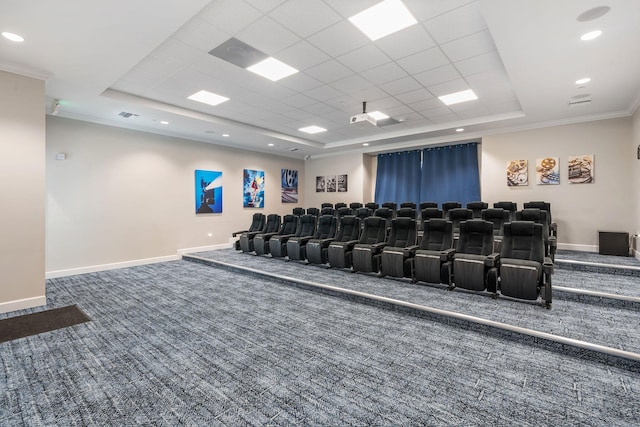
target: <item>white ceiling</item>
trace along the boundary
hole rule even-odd
[[[631,115],[640,101],[640,0],[421,0],[403,0],[419,24],[372,42],[347,19],[380,0],[111,0],[107,2],[32,0],[1,0],[0,30],[21,34],[26,41],[17,44],[0,37],[0,69],[46,79],[48,108],[53,99],[62,99],[59,116],[124,127],[299,158],[319,156],[345,150],[376,152],[479,137],[490,132]],[[233,37],[301,71],[274,83],[207,53]],[[367,111],[381,110],[400,121],[397,125],[365,129],[349,124],[349,117],[362,112],[362,102],[367,101]],[[203,89],[223,95],[231,101],[212,107],[186,99],[188,95]],[[471,88],[480,99],[447,107],[436,96]],[[605,16],[586,22],[577,21],[578,14],[603,4],[612,8]],[[296,130],[307,125],[320,125],[329,131],[309,136]],[[603,35],[590,43],[579,40],[581,34],[595,29],[603,30]],[[569,107],[569,101],[589,95],[591,103]],[[574,81],[587,76],[592,81],[581,88]],[[139,115],[135,119],[118,116],[123,111]],[[465,127],[464,133],[455,133],[457,127]]]

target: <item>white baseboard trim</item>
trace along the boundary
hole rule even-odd
[[[198,252],[226,249],[232,247],[233,243],[236,239],[235,238],[228,243],[213,245],[197,247],[189,248],[178,249],[178,254],[180,255]]]
[[[562,243],[558,243],[558,249],[567,250],[581,251],[586,252],[598,252],[598,246],[596,245],[586,245],[574,244]]]
[[[0,313],[4,313],[36,307],[43,306],[47,304],[46,296],[41,296],[0,303]]]
[[[181,259],[181,255],[170,255],[166,256],[142,259],[106,264],[83,267],[62,270],[50,271],[45,273],[45,279],[49,279],[96,272],[117,269],[164,262],[173,261]]]

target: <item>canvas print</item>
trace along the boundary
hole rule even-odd
[[[317,176],[316,179],[316,192],[324,192],[325,190],[325,177],[323,176]]]
[[[569,156],[568,161],[568,178],[570,183],[594,183],[594,155],[582,155],[580,156]]]
[[[528,164],[527,160],[512,160],[507,163],[507,182],[508,186],[524,186],[528,185]]]
[[[298,203],[298,170],[281,169],[281,203]]]
[[[217,171],[195,170],[195,208],[196,214],[213,213],[222,213],[222,172]]]
[[[244,169],[243,180],[243,207],[260,208],[264,208],[264,182],[265,178],[264,171]]]
[[[337,178],[337,191],[340,192],[347,192],[347,175],[338,175]]]
[[[559,158],[555,157],[547,157],[545,158],[536,160],[536,177],[538,185],[557,185],[560,183],[559,168]]]
[[[326,186],[326,191],[329,192],[336,192],[337,189],[336,184],[336,176],[334,175],[332,176],[327,176],[325,180]]]

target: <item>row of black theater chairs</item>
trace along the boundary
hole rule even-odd
[[[416,221],[416,210],[406,205],[390,215],[391,207],[378,208],[369,216],[361,218],[346,210],[340,214],[326,212],[318,217],[313,211],[300,215],[254,214],[250,229],[232,233],[239,237],[235,249],[262,255],[269,254],[273,257],[283,257],[312,264],[326,264],[330,267],[349,268],[354,272],[377,273],[381,276],[410,278],[413,282],[444,283],[449,289],[460,288],[475,291],[488,291],[494,296],[500,294],[518,299],[535,300],[541,295],[545,306],[549,308],[552,300],[551,281],[556,243],[556,225],[550,221],[550,204],[543,202],[532,202],[520,211],[498,207],[481,209],[477,218],[470,208],[452,207],[445,217],[444,210],[433,207],[424,208]],[[493,205],[508,203],[515,209],[515,202],[499,202]]]

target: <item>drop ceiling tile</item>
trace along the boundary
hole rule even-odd
[[[356,91],[364,90],[375,87],[372,84],[358,75],[353,74],[346,77],[335,81],[331,83],[331,86],[341,92],[347,94],[351,94]]]
[[[362,72],[360,74],[372,83],[377,85],[406,78],[408,75],[405,71],[394,62],[389,62],[385,64]]]
[[[342,95],[342,96],[324,101],[326,104],[331,106],[335,109],[343,112],[350,113],[354,111],[361,111],[361,100],[348,95]]]
[[[416,102],[409,104],[409,107],[418,112],[422,112],[423,111],[441,107],[444,105],[438,98],[432,97],[433,98],[426,99]]]
[[[327,113],[322,114],[322,117],[335,123],[338,125],[348,125],[349,121],[350,115],[342,111],[334,110],[333,109]]]
[[[488,30],[484,30],[441,45],[441,47],[444,52],[452,62],[458,61],[496,50],[496,47]]]
[[[380,2],[380,0],[347,0],[349,1],[341,0],[325,0],[325,2],[335,10],[344,18],[348,18],[376,4]]]
[[[208,52],[215,47],[221,44],[230,38],[229,34],[201,18],[195,16],[188,24],[180,28],[177,32],[172,35],[172,38],[180,41],[203,52]]]
[[[318,116],[325,114],[327,114],[333,111],[333,108],[329,106],[326,104],[319,102],[318,102],[309,106],[303,107],[303,110],[313,115]]]
[[[298,108],[302,108],[313,104],[317,102],[316,100],[305,95],[301,94],[295,94],[295,95],[282,99],[282,103],[283,102],[287,104]]]
[[[304,40],[299,42],[277,53],[276,56],[279,60],[301,71],[303,71],[321,63],[325,62],[330,59],[330,57]]]
[[[410,74],[414,74],[436,68],[449,64],[449,61],[442,51],[439,47],[434,47],[419,52],[401,59],[397,60],[398,65],[399,65]]]
[[[451,113],[449,114],[440,115],[432,117],[427,117],[435,124],[441,124],[452,123],[452,125],[457,122],[461,120],[460,119],[456,114]]]
[[[358,99],[363,101],[380,99],[385,97],[389,95],[383,91],[375,86],[370,87],[355,89],[349,94],[352,98]]]
[[[302,72],[300,72],[279,81],[277,83],[298,92],[303,92],[322,85],[322,82]]]
[[[389,116],[397,119],[404,118],[405,115],[413,113],[415,111],[406,105],[402,104],[396,107],[392,107],[385,110],[384,112],[389,115]]]
[[[429,35],[421,25],[419,23],[375,41],[376,45],[392,59],[399,59],[414,54],[418,52],[435,46],[435,43]]]
[[[150,55],[163,61],[168,64],[173,64],[173,67],[179,69],[184,68],[193,61],[203,56],[203,52],[178,40],[169,38],[151,53]]]
[[[332,59],[323,63],[306,70],[306,73],[315,78],[325,83],[328,83],[342,79],[353,74],[353,72],[349,69],[337,61]]]
[[[419,82],[424,86],[428,88],[435,85],[445,82],[453,80],[460,79],[461,77],[457,70],[451,65],[445,65],[445,66],[437,68],[420,73],[414,75],[415,79]]]
[[[233,36],[262,16],[261,12],[252,6],[243,1],[233,0],[221,0],[210,3],[198,16],[209,22],[215,27]]]
[[[344,65],[356,72],[360,72],[383,65],[390,62],[390,58],[373,44],[368,44],[338,57],[336,59]]]
[[[501,71],[505,69],[497,51],[491,51],[486,53],[485,53],[462,60],[454,63],[455,68],[460,72],[462,76],[470,76],[476,74],[487,72]]]
[[[326,28],[342,20],[342,18],[330,7],[325,3],[321,1],[290,1],[285,3],[270,12],[269,16],[281,23],[301,37],[305,38]]]
[[[464,120],[477,118],[489,116],[491,111],[483,105],[476,105],[472,108],[464,109],[460,109],[454,110],[452,109],[457,116]],[[472,100],[471,103],[475,103]]]
[[[371,42],[364,34],[348,21],[342,21],[309,37],[307,41],[331,56],[336,57],[365,45]]]
[[[331,99],[336,98],[343,95],[343,93],[337,90],[332,87],[327,85],[324,85],[304,92],[305,95],[314,99],[318,101],[325,101]]]
[[[487,26],[481,13],[478,2],[474,1],[447,12],[429,20],[425,23],[425,27],[431,36],[439,45],[477,32],[486,29]]]
[[[408,92],[397,95],[395,97],[402,102],[406,104],[410,104],[411,103],[433,98],[433,94],[428,91],[426,88],[421,88],[416,90],[412,90]]]
[[[283,115],[292,119],[299,120],[307,119],[309,117],[309,113],[305,111],[300,108],[296,108],[296,109],[288,111],[283,113]]]
[[[435,17],[472,2],[473,0],[427,0],[429,1],[421,0],[403,0],[404,4],[411,12],[417,20],[424,21]]]
[[[297,35],[290,31],[282,25],[267,16],[263,16],[238,33],[235,37],[247,44],[271,56],[287,47],[291,46],[301,40]]]
[[[416,81],[413,77],[409,76],[403,78],[378,85],[380,88],[389,94],[394,96],[416,90],[423,89],[422,85]]]
[[[367,111],[381,111],[386,114],[388,114],[387,111],[391,109],[402,105],[395,97],[387,96],[383,98],[373,99],[370,98],[367,103]]]
[[[243,0],[247,3],[258,9],[264,13],[269,13],[267,12],[271,11],[287,0]],[[237,1],[239,0],[234,0]]]

